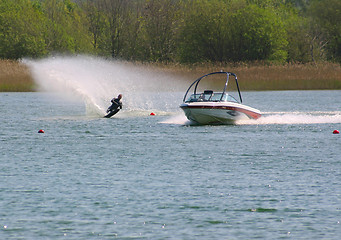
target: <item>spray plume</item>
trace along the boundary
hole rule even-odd
[[[101,58],[86,56],[76,56],[72,57],[53,57],[40,60],[26,60],[25,63],[29,66],[40,91],[62,92],[66,95],[72,95],[82,99],[85,103],[88,114],[96,114],[100,116],[104,115],[106,109],[110,104],[111,99],[122,92],[124,99],[124,108],[129,111],[145,111],[149,109],[154,109],[166,111],[177,109],[181,98],[177,98],[172,94],[162,94],[165,92],[170,92],[175,94],[176,91],[181,91],[185,88],[180,79],[176,79],[172,76],[156,70],[121,61],[107,60]]]

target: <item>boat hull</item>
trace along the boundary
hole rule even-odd
[[[231,102],[208,102],[204,103],[195,102],[191,103],[184,103],[179,106],[184,112],[186,116],[189,120],[193,121],[199,124],[235,124],[237,121],[245,119],[257,119],[262,116],[259,110],[258,110],[242,104]]]

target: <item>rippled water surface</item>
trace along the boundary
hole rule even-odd
[[[179,107],[183,93],[164,93],[163,97],[157,96],[151,101],[159,101],[157,107],[138,111],[124,109],[113,118],[107,119],[87,114],[83,101],[68,100],[52,93],[0,93],[0,164],[0,239],[213,239],[341,239],[341,135],[332,134],[334,129],[341,129],[341,91],[290,91],[286,92],[248,92],[243,95],[246,104],[259,109],[266,114],[258,121],[246,121],[234,126],[189,126]],[[44,129],[45,133],[39,134],[38,129]],[[152,111],[156,112],[155,116],[148,115]],[[167,105],[167,110],[162,109],[162,105]]]

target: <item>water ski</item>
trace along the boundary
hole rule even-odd
[[[111,111],[106,115],[103,117],[108,118],[109,118],[113,116],[118,112],[119,112],[120,109],[118,109],[120,108],[116,109],[112,111]]]

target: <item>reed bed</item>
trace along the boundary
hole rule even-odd
[[[324,63],[310,64],[297,64],[271,65],[263,63],[242,63],[224,64],[220,63],[214,64],[210,63],[206,64],[197,64],[188,66],[167,64],[169,65],[159,65],[160,68],[171,73],[184,76],[193,80],[207,73],[217,71],[228,71],[237,74],[240,86],[242,90],[252,91],[267,90],[316,90],[341,89],[341,64],[325,62]]]
[[[156,63],[133,63],[141,67],[147,67],[153,71],[160,71],[174,75],[175,78],[190,82],[207,73],[220,70],[233,72],[238,75],[240,86],[243,91],[278,90],[308,90],[331,89],[341,89],[341,65],[327,62],[314,64],[295,64],[273,65],[258,62],[254,63],[215,63],[204,63],[191,65]],[[35,90],[35,84],[28,67],[21,62],[8,60],[0,60],[0,92],[22,92]]]
[[[7,60],[0,60],[0,92],[23,92],[34,91],[34,81],[32,77],[28,67],[25,65],[17,61]]]

